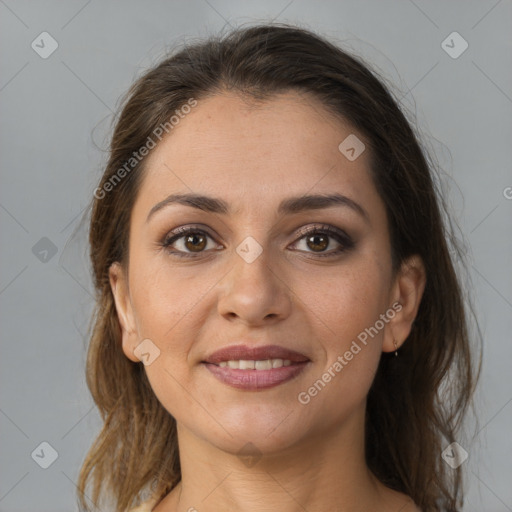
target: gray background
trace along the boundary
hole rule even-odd
[[[508,1],[326,1],[286,0],[238,2],[232,0],[154,1],[26,1],[0,0],[1,76],[0,80],[1,144],[0,234],[2,246],[0,293],[2,339],[0,413],[0,511],[75,511],[75,484],[81,462],[101,423],[85,384],[84,370],[87,341],[84,336],[92,306],[91,285],[87,272],[86,226],[79,222],[101,172],[112,115],[120,97],[139,72],[158,61],[168,46],[245,23],[275,19],[315,29],[365,58],[395,84],[404,106],[416,115],[417,126],[446,173],[445,183],[452,209],[470,249],[470,269],[478,315],[485,339],[483,374],[476,400],[479,428],[473,444],[466,446],[469,489],[465,511],[512,511],[511,461],[512,387],[511,379],[512,245],[512,186],[511,160],[512,124],[512,3]],[[465,53],[454,59],[443,50],[440,43],[455,30],[470,44]],[[44,60],[30,45],[45,30],[59,43],[56,51]],[[58,457],[47,470],[36,464],[51,455],[30,456],[45,441],[58,452]]]

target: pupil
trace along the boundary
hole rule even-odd
[[[309,237],[309,241],[312,241],[313,246],[314,245],[321,245],[320,250],[324,250],[328,245],[327,237],[323,235],[311,235],[313,236]],[[323,242],[317,242],[315,241],[322,238]]]
[[[201,235],[189,235],[186,240],[187,248],[197,252],[197,250],[200,250],[204,248],[205,244],[205,237]],[[202,243],[199,245],[195,245],[196,244],[198,239],[202,239]],[[187,244],[191,243],[194,244],[194,245],[190,246]]]

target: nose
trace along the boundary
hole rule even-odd
[[[267,325],[281,321],[290,315],[292,307],[291,296],[292,292],[286,277],[277,264],[273,265],[268,256],[268,251],[264,250],[253,262],[247,262],[234,251],[233,256],[233,268],[222,281],[218,302],[218,313],[230,321],[238,320],[248,325],[255,326]]]

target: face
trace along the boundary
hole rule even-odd
[[[399,346],[407,336],[418,306],[423,284],[416,271],[392,273],[390,242],[385,207],[370,177],[368,148],[353,160],[337,148],[349,136],[364,137],[348,124],[333,119],[314,98],[289,92],[254,106],[229,93],[203,99],[147,157],[145,173],[131,216],[128,268],[113,264],[110,275],[123,334],[122,343],[125,356],[138,363],[137,347],[142,343],[152,362],[144,367],[152,387],[160,402],[176,419],[180,427],[222,449],[234,453],[250,441],[264,453],[295,446],[331,431],[361,412],[383,351],[394,351],[393,338]],[[220,360],[257,360],[258,369],[229,368],[238,364],[205,363],[216,350],[235,345],[251,348],[273,345],[299,353],[303,362],[278,362],[287,357],[279,352],[248,355],[242,352],[221,356]],[[190,204],[169,200],[169,195],[194,194],[222,201]],[[324,202],[315,199],[305,200],[307,196],[324,196]]]

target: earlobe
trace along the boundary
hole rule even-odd
[[[403,344],[409,335],[411,331],[413,323],[417,315],[422,298],[426,283],[426,271],[422,260],[419,255],[413,255],[403,262],[398,272],[392,291],[393,302],[401,305],[395,316],[390,321],[387,327],[384,338],[383,347],[383,352],[393,352]]]
[[[128,358],[136,363],[140,361],[134,354],[134,350],[137,344],[137,331],[136,331],[133,311],[129,294],[128,285],[124,270],[119,262],[114,262],[109,269],[109,281],[115,303],[116,310],[121,330],[122,342],[122,347],[123,351]]]

